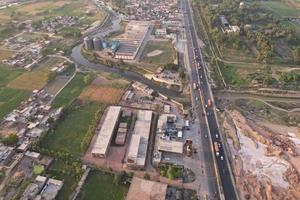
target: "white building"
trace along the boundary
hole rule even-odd
[[[108,110],[104,120],[101,128],[99,132],[91,153],[92,153],[93,157],[104,158],[106,157],[110,143],[111,143],[112,137],[121,112],[121,107],[117,106],[110,106]]]

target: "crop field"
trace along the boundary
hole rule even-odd
[[[41,89],[48,83],[49,79],[53,73],[51,73],[50,69],[63,61],[63,59],[59,58],[48,58],[42,62],[35,68],[32,71],[28,72],[28,71],[19,76],[15,79],[10,82],[9,82],[7,86],[11,88],[25,90],[29,90],[31,91],[36,89],[40,90]]]
[[[4,86],[9,82],[17,77],[23,73],[23,71],[21,70],[16,70],[7,68],[0,66],[0,87],[3,87]]]
[[[22,90],[15,89],[4,87],[2,88],[0,88],[0,120],[7,114],[17,107],[18,107],[21,102],[29,97],[30,93],[30,92]]]
[[[45,69],[40,69],[30,72],[26,72],[19,76],[15,79],[10,82],[7,86],[11,88],[31,91],[37,89],[39,90],[43,88],[46,84],[47,83],[51,72],[49,70]]]
[[[128,85],[128,82],[124,80],[116,79],[108,79],[107,77],[103,76],[99,76],[92,82],[93,83],[89,86],[81,93],[79,98],[83,100],[88,100],[100,103],[109,104],[116,104],[119,100],[124,92],[124,88]]]
[[[127,193],[129,188],[125,185],[121,185],[117,186],[113,183],[113,175],[94,170],[92,171],[91,171],[77,199],[78,200],[100,200],[98,199],[105,200],[123,200]]]
[[[9,50],[0,49],[0,60],[2,60],[10,58],[13,54],[13,52]],[[0,19],[1,21],[1,17]]]
[[[27,91],[15,89],[10,88],[6,87],[7,83],[19,76],[24,72],[21,70],[16,70],[10,69],[3,67],[0,66],[0,122],[3,117],[14,109],[24,100],[28,97],[30,93]]]
[[[299,17],[300,15],[300,7],[296,8],[298,7],[293,6],[290,4],[280,1],[261,1],[260,3],[266,8],[271,11],[275,14],[280,17],[288,17],[286,16],[293,17]]]
[[[50,1],[46,1],[42,2],[37,2],[26,4],[20,6],[15,10],[18,12],[23,12],[32,14],[36,15],[35,14],[39,13],[56,8],[61,7],[69,3],[68,1],[54,1],[56,2]]]
[[[82,91],[87,85],[88,84],[85,80],[85,77],[89,76],[89,75],[81,73],[77,73],[73,79],[68,84],[59,94],[55,99],[53,103],[53,106],[56,107],[67,107],[79,96]]]
[[[164,42],[153,42],[151,41],[146,44],[145,48],[141,57],[141,61],[152,64],[161,65],[167,64],[169,63],[173,63],[175,58],[175,51],[171,42],[168,41]],[[149,52],[150,54],[155,51],[157,52],[160,51],[160,54],[153,56],[149,56]]]
[[[60,151],[68,152],[73,155],[77,157],[81,156],[81,142],[86,134],[89,128],[90,123],[91,123],[95,116],[95,113],[100,109],[104,111],[105,106],[103,105],[90,102],[83,102],[79,101],[67,109],[66,113],[56,128],[54,132],[49,132],[43,140],[42,145],[45,148],[53,150]]]
[[[110,104],[116,104],[119,100],[121,97],[123,93],[123,90],[114,88],[107,87],[103,87],[91,86],[86,89],[81,94],[79,98],[85,100],[89,100],[101,103]]]
[[[247,86],[248,84],[248,82],[245,76],[245,74],[240,74],[246,71],[243,70],[239,71],[235,68],[229,65],[221,65],[220,68],[221,70],[226,83],[228,83],[232,85],[239,86]]]

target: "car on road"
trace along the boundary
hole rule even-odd
[[[218,140],[219,137],[217,133],[215,136]]]
[[[224,159],[222,155],[220,158],[223,162]]]

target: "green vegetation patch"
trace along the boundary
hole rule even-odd
[[[42,174],[44,171],[44,166],[42,165],[36,165],[35,167],[34,165],[33,173],[37,175]]]
[[[159,170],[160,176],[167,177],[171,180],[178,179],[182,178],[183,176],[183,168],[178,166],[175,166],[171,164],[166,164],[168,165],[163,165],[159,166]]]
[[[21,70],[14,70],[3,67],[0,66],[0,87],[3,86],[4,86],[9,82],[14,79],[18,76],[22,74],[24,72]]]
[[[176,53],[171,41],[167,41],[165,42],[161,41],[159,42],[155,42],[151,41],[146,44],[145,48],[141,57],[141,61],[153,64],[162,65],[170,63],[173,63],[175,58],[175,53]]]
[[[129,187],[126,185],[116,185],[113,180],[114,180],[114,176],[111,174],[104,173],[99,171],[94,170],[92,171],[91,171],[83,187],[81,192],[78,197],[77,200],[100,200],[98,199],[105,200],[123,200],[125,197],[128,191]]]
[[[232,85],[240,87],[243,86],[247,86],[248,84],[248,83],[247,79],[242,78],[237,72],[235,68],[231,66],[227,65],[225,65],[221,64],[220,67],[221,71],[226,83],[230,83]]]
[[[79,73],[75,75],[75,77],[69,83],[59,94],[55,99],[53,103],[53,106],[56,107],[67,107],[79,96],[82,91],[94,78],[95,77],[91,74],[87,74]]]
[[[300,16],[300,12],[297,8],[290,5],[282,1],[260,1],[261,4],[267,9],[273,12],[278,16],[284,17],[286,16],[290,16],[295,17]]]
[[[75,157],[79,157],[83,152],[82,151],[81,144],[87,134],[88,134],[89,128],[93,121],[97,121],[94,119],[103,113],[98,111],[104,111],[104,107],[103,105],[90,102],[84,102],[76,101],[73,105],[68,108],[65,112],[57,126],[54,130],[49,132],[42,141],[41,147],[51,150],[58,151],[67,152]]]
[[[5,88],[0,88],[0,120],[7,114],[17,107],[18,107],[21,102],[29,97],[30,93],[30,92],[22,90],[3,87]]]
[[[54,199],[59,200],[64,200],[69,199],[69,197],[75,190],[77,186],[77,184],[80,179],[82,175],[82,173],[81,164],[78,162],[72,161],[68,159],[64,159],[60,158],[61,159],[56,159],[47,170],[44,175],[48,177],[54,178],[59,180],[63,180],[63,186],[61,190],[59,191],[58,196]]]

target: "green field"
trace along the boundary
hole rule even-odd
[[[78,101],[68,108],[64,116],[59,123],[53,132],[49,132],[42,141],[42,147],[48,149],[56,151],[61,151],[68,152],[76,157],[78,157],[82,154],[81,149],[81,143],[83,139],[87,133],[89,126],[92,122],[95,117],[96,112],[100,109],[104,109],[104,105],[88,102],[82,102]]]
[[[14,70],[3,67],[0,66],[0,87],[3,87],[4,86],[9,82],[14,79],[18,76],[22,74],[24,72],[21,70]]]
[[[291,17],[295,17],[300,16],[300,9],[298,9],[286,3],[279,1],[261,1],[260,3],[266,8],[271,11],[275,13],[274,14],[280,17],[287,17],[287,16]]]
[[[0,122],[3,117],[14,109],[18,107],[22,101],[28,98],[30,94],[28,91],[21,90],[3,87],[4,88],[0,88]]]
[[[94,170],[95,171],[91,171],[77,199],[78,200],[100,200],[98,199],[105,200],[121,200],[125,199],[128,189],[128,187],[124,185],[116,186],[113,182],[113,175],[103,173],[103,172],[98,171]]]
[[[80,0],[40,0],[38,1],[31,1],[23,2],[18,5],[12,6],[8,8],[0,10],[0,42],[16,34],[20,31],[18,28],[21,23],[27,20],[33,20],[34,25],[44,20],[58,16],[75,16],[80,19],[76,27],[81,27],[88,26],[97,21],[102,21],[106,15],[105,11],[100,11],[91,6],[91,4],[86,1]],[[16,21],[16,23],[11,23],[12,21]],[[87,13],[88,10],[93,12]],[[62,28],[63,26],[59,27]]]
[[[53,103],[53,106],[56,107],[68,107],[80,94],[84,88],[86,85],[87,87],[89,81],[87,82],[85,77],[90,75],[79,73],[77,74],[76,74],[72,81],[63,89],[55,99]]]
[[[144,62],[152,64],[161,65],[167,64],[169,63],[173,63],[175,58],[175,53],[176,53],[171,42],[170,41],[162,42],[164,41],[158,42],[153,42],[151,41],[147,43],[144,49],[143,53],[141,57],[141,61]],[[157,50],[162,51],[162,53],[158,55],[152,56],[148,56],[147,54],[152,52],[154,51]]]
[[[30,93],[26,91],[17,89],[14,89],[6,87],[7,83],[8,83],[12,80],[21,75],[24,72],[21,70],[14,70],[5,68],[0,66],[0,121],[7,114],[17,107],[24,100],[28,97]]]
[[[238,72],[233,66],[221,64],[220,67],[221,71],[226,83],[229,84],[240,87],[247,86],[249,83],[247,79],[240,74]],[[243,69],[242,71],[244,71]]]

